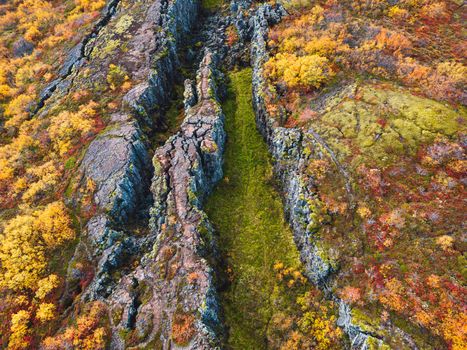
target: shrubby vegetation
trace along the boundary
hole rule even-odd
[[[76,208],[66,208],[63,194],[82,149],[104,126],[103,116],[112,105],[97,103],[105,90],[116,94],[128,90],[131,86],[129,78],[122,68],[105,65],[103,71],[108,70],[109,82],[103,81],[104,90],[97,96],[85,87],[56,103],[43,116],[34,115],[39,95],[47,85],[56,79],[69,51],[88,33],[105,5],[106,1],[72,0],[58,1],[14,0],[0,3],[0,238],[0,321],[0,347],[12,349],[34,348],[38,346],[38,340],[56,329],[58,317],[64,311],[58,301],[64,286],[64,264],[75,241],[79,225],[74,221]],[[103,331],[89,336],[82,348],[103,348]],[[85,181],[85,188],[81,191],[87,201],[94,188]],[[73,339],[67,338],[55,348],[64,348],[66,342],[73,343]],[[83,319],[83,325],[89,321]]]
[[[54,317],[56,308],[54,303],[44,301],[51,300],[50,295],[60,284],[59,276],[50,273],[49,254],[56,254],[56,250],[74,238],[75,233],[71,226],[71,221],[65,207],[62,202],[52,202],[43,208],[19,215],[9,221],[3,229],[3,233],[0,237],[0,259],[2,270],[0,277],[0,289],[17,292],[11,296],[7,310],[21,309],[12,315],[10,331],[12,332],[9,342],[9,348],[16,349],[28,348],[30,341],[26,336],[33,331],[29,328],[32,315],[41,322],[51,321]]]
[[[270,83],[266,98],[269,111],[288,127],[314,128],[349,173],[348,180],[339,172],[327,149],[311,141],[304,151],[309,159],[304,171],[313,184],[322,204],[320,211],[332,218],[317,226],[316,240],[320,246],[332,247],[339,252],[338,261],[340,269],[335,280],[334,292],[354,307],[356,322],[378,334],[394,348],[400,348],[399,339],[388,329],[394,324],[411,334],[419,347],[463,349],[467,340],[465,305],[465,246],[462,229],[465,194],[465,103],[466,74],[464,42],[458,33],[463,27],[460,3],[453,1],[404,0],[393,3],[385,1],[289,1],[291,16],[271,30],[268,43],[273,54],[265,66],[265,76]],[[309,70],[303,63],[308,57],[322,57],[327,67],[310,81],[305,73]],[[351,184],[350,193],[345,189],[346,180]]]
[[[56,350],[70,348],[85,350],[102,350],[106,349],[106,342],[108,331],[106,327],[106,309],[104,304],[100,302],[93,302],[86,305],[86,306],[79,315],[76,315],[76,324],[68,326],[60,335],[52,337],[47,337],[41,344],[45,350]]]
[[[330,80],[330,79],[334,74],[330,66],[327,58],[316,54],[301,56],[298,57],[294,54],[280,53],[266,63],[266,73],[270,78],[284,81],[287,87],[292,88],[308,89],[309,88],[318,88],[324,83]]]
[[[339,1],[329,0],[325,2],[303,1],[291,1],[286,3],[292,13],[288,20],[276,26],[269,35],[269,46],[274,54],[265,66],[265,74],[276,89],[287,88],[285,104],[292,105],[297,102],[297,95],[293,92],[311,92],[332,81],[335,74],[342,78],[352,75],[359,74],[397,81],[431,98],[457,103],[466,104],[465,93],[467,67],[461,63],[463,58],[462,41],[457,40],[457,31],[462,26],[459,5],[452,1],[433,3],[429,1],[401,1],[395,6],[390,6],[386,1]],[[304,7],[306,12],[296,11]]]

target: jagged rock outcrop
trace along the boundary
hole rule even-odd
[[[138,201],[144,197],[148,183],[150,160],[142,132],[139,127],[137,121],[128,121],[96,138],[90,145],[82,161],[81,168],[84,178],[93,180],[98,186],[94,194],[94,203],[102,210],[107,211],[115,223],[123,223],[128,220],[129,216],[134,213],[138,205]]]
[[[135,270],[121,279],[108,301],[112,313],[113,327],[112,348],[118,349],[137,344],[143,345],[154,344],[155,348],[166,349],[182,345],[190,349],[211,349],[219,347],[222,329],[214,282],[215,276],[209,261],[216,258],[213,230],[201,208],[203,199],[222,176],[222,156],[225,139],[222,112],[216,98],[216,72],[212,55],[207,53],[201,64],[197,79],[197,90],[198,102],[188,112],[179,132],[168,140],[165,145],[156,150],[153,160],[155,170],[151,188],[154,199],[151,215],[150,236],[154,238],[152,245]],[[121,332],[131,332],[132,336],[121,340]],[[133,340],[136,344],[127,344]]]
[[[314,137],[312,129],[307,132],[297,128],[288,128],[280,127],[277,121],[268,115],[264,101],[265,81],[263,75],[263,65],[268,59],[268,53],[266,47],[267,34],[269,25],[277,22],[286,12],[280,7],[276,10],[270,5],[265,5],[258,8],[254,17],[254,29],[251,46],[251,51],[253,71],[253,106],[255,110],[257,121],[257,126],[265,139],[273,156],[274,170],[276,176],[281,183],[286,214],[294,232],[294,239],[298,247],[307,275],[313,283],[319,286],[339,304],[339,315],[338,324],[350,338],[352,348],[359,349],[368,349],[369,338],[378,343],[382,343],[353,322],[349,306],[335,296],[329,294],[328,282],[333,273],[338,268],[335,257],[338,253],[334,251],[332,247],[327,248],[319,246],[319,242],[314,236],[319,226],[316,201],[317,196],[313,189],[313,184],[304,174],[304,168],[311,156],[319,158],[323,156],[318,153],[311,155],[304,148],[320,150],[320,147],[311,147],[320,143],[320,137]]]
[[[68,96],[84,89],[98,88],[107,81],[104,69],[114,62],[131,78],[133,85],[121,100],[121,108],[111,115],[107,128],[89,145],[80,164],[77,182],[81,184],[92,183],[95,213],[87,222],[68,269],[66,289],[62,299],[63,306],[95,300],[105,301],[109,308],[112,331],[112,350],[139,345],[151,348],[171,348],[182,344],[193,349],[209,349],[218,347],[223,333],[214,284],[214,274],[208,260],[215,258],[215,245],[211,227],[200,207],[204,197],[222,176],[222,155],[224,142],[223,119],[217,97],[215,61],[210,53],[204,57],[197,79],[197,91],[192,93],[186,118],[180,132],[157,151],[154,159],[155,173],[152,188],[153,201],[149,199],[150,178],[153,170],[145,131],[158,127],[171,94],[178,64],[178,47],[192,27],[198,11],[198,3],[190,0],[126,2],[113,1],[112,9],[105,12],[105,22],[71,52],[67,71],[43,99],[37,117],[43,118]],[[138,213],[153,202],[151,228],[135,226],[134,221],[148,222]],[[75,205],[81,201],[82,194],[79,190],[70,201]]]
[[[69,265],[66,290],[62,300],[63,306],[96,300],[104,301],[108,308],[111,331],[111,349],[121,349],[130,347],[211,349],[220,348],[224,334],[216,291],[214,268],[217,255],[213,229],[201,209],[202,201],[222,175],[222,156],[225,139],[222,112],[217,98],[223,94],[223,86],[216,84],[221,77],[216,68],[216,59],[208,52],[204,55],[195,84],[187,79],[185,86],[185,120],[179,132],[156,151],[151,165],[146,130],[157,129],[164,115],[164,108],[171,94],[178,64],[177,51],[191,27],[198,11],[197,3],[191,0],[159,1],[145,1],[131,4],[121,0],[106,24],[83,47],[76,51],[69,73],[47,98],[39,116],[44,114],[63,98],[82,88],[103,83],[107,78],[98,70],[115,62],[130,76],[133,85],[121,100],[121,108],[111,116],[109,125],[88,147],[79,167],[79,183],[93,182],[95,188],[92,197],[96,212],[87,222],[80,241]],[[201,36],[206,40],[205,47],[226,47],[223,41],[227,19],[216,15],[205,27],[210,28],[220,22],[223,27],[211,32],[207,28]],[[144,211],[151,205],[149,228],[144,226]],[[72,202],[80,203],[82,194],[78,192]],[[125,52],[120,51],[115,45],[125,45]],[[90,77],[88,71],[97,72]],[[124,36],[129,29],[132,35]],[[151,172],[154,176],[150,185]]]
[[[147,1],[131,4],[121,3],[115,10],[114,16],[84,50],[87,54],[80,64],[80,70],[75,64],[71,74],[60,84],[70,86],[66,89],[57,89],[40,113],[43,114],[64,96],[71,94],[75,91],[94,84],[100,84],[107,79],[101,74],[102,67],[109,66],[114,59],[111,54],[122,55],[119,63],[136,84],[123,96],[122,108],[113,114],[107,129],[91,142],[84,156],[79,169],[80,183],[91,181],[95,186],[93,201],[96,207],[96,214],[89,221],[84,230],[83,243],[78,246],[76,256],[89,257],[88,262],[97,261],[95,276],[85,294],[85,299],[94,299],[107,296],[112,285],[110,276],[111,272],[121,266],[105,262],[117,254],[130,256],[137,252],[139,248],[126,243],[122,245],[122,240],[115,240],[103,248],[92,239],[118,226],[119,236],[126,237],[121,227],[134,220],[138,210],[150,204],[149,190],[152,167],[144,129],[156,127],[162,117],[161,112],[170,97],[177,64],[177,47],[194,22],[197,12],[197,3],[193,1],[178,0],[173,2]],[[125,52],[114,52],[114,45],[124,43],[127,48]],[[82,254],[85,244],[90,254]],[[89,77],[87,71],[96,71],[95,75]],[[130,29],[134,34],[130,35],[124,34]],[[95,225],[95,221],[106,224]],[[79,201],[79,193],[75,200]]]

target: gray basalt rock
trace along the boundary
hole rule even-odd
[[[45,105],[36,117],[42,118],[67,95],[106,82],[106,68],[113,62],[118,63],[132,79],[133,87],[124,97],[121,109],[111,116],[110,122],[106,129],[91,142],[85,153],[78,170],[78,183],[83,185],[91,179],[95,186],[93,196],[96,212],[84,227],[81,238],[68,269],[66,288],[62,301],[63,305],[69,305],[76,294],[82,295],[73,302],[85,302],[98,299],[111,304],[124,304],[126,321],[118,326],[126,329],[138,324],[138,309],[141,303],[139,289],[142,284],[134,270],[142,256],[144,261],[153,261],[148,255],[159,233],[155,230],[136,236],[130,226],[141,209],[149,206],[148,197],[153,167],[148,150],[148,144],[143,129],[155,127],[157,118],[164,118],[162,111],[170,100],[178,62],[176,55],[178,49],[193,24],[198,12],[198,4],[195,0],[155,1],[144,0],[119,6],[119,1],[111,1],[105,9],[103,18],[85,43],[72,51],[63,69],[64,75],[48,89],[44,96]],[[123,347],[125,342],[116,330],[113,341],[116,349]],[[204,156],[203,161],[215,167],[215,157]],[[125,51],[113,48],[114,41],[125,46]],[[141,324],[138,331],[141,337],[147,332]],[[81,192],[77,191],[74,202],[79,203]],[[162,287],[158,293],[165,293]],[[94,73],[89,75],[85,71]]]
[[[98,137],[91,143],[81,164],[81,170],[84,178],[93,180],[97,187],[94,196],[94,201],[100,210],[107,211],[115,222],[123,223],[134,213],[140,198],[144,197],[144,190],[148,187],[146,171],[148,172],[150,161],[145,144],[143,142],[143,136],[137,122],[129,122],[115,126]]]
[[[196,104],[197,100],[196,90],[193,81],[186,79],[184,82],[184,109],[186,113],[188,112],[189,108],[193,107]]]
[[[168,140],[165,145],[156,150],[153,160],[154,174],[151,189],[154,199],[154,204],[151,210],[151,236],[155,237],[150,250],[142,258],[138,267],[131,274],[124,276],[108,300],[111,310],[123,310],[121,321],[113,325],[112,348],[119,349],[129,345],[118,336],[120,329],[144,335],[139,344],[143,345],[156,341],[165,349],[169,349],[181,340],[172,331],[182,319],[187,329],[185,349],[214,349],[220,346],[223,330],[214,282],[214,272],[208,261],[216,257],[216,246],[212,228],[201,208],[203,199],[222,176],[222,157],[225,140],[222,112],[216,98],[215,80],[216,74],[212,55],[208,53],[201,63],[197,78],[198,103],[189,110],[179,132]],[[142,286],[149,283],[150,293],[143,298]],[[147,330],[149,319],[153,325]]]
[[[35,106],[31,110],[31,115],[33,116],[43,108],[48,99],[52,97],[53,93],[60,87],[64,92],[69,85],[69,81],[67,82],[73,70],[78,69],[81,63],[88,59],[90,50],[86,48],[92,40],[99,35],[100,31],[105,27],[115,13],[120,0],[109,0],[103,10],[101,15],[89,33],[77,44],[69,51],[67,57],[59,70],[59,77],[46,86],[39,94],[39,98]]]

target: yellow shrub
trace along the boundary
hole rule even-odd
[[[30,289],[34,291],[40,288],[39,283],[47,266],[47,260],[46,256],[47,252],[58,247],[64,243],[74,238],[74,232],[71,228],[71,221],[62,202],[54,202],[45,207],[43,210],[38,210],[31,214],[27,214],[19,215],[9,221],[6,225],[3,233],[0,237],[0,258],[2,269],[1,280],[1,287],[17,290]],[[46,290],[42,290],[39,294],[40,297]],[[54,284],[53,278],[47,282]]]
[[[20,165],[23,161],[22,157],[27,157],[30,152],[38,145],[38,142],[30,136],[20,133],[11,143],[4,146],[0,148],[0,159],[6,159],[11,167]]]
[[[0,61],[0,100],[10,97],[13,93],[13,89],[9,86],[7,79],[7,73],[6,68],[8,67],[4,67],[9,63],[2,61]]]
[[[14,170],[11,166],[10,168],[9,162],[5,159],[0,159],[0,181],[7,181],[12,179],[13,178]]]
[[[286,38],[281,42],[279,49],[282,52],[294,53],[302,49],[305,45],[305,40],[302,38],[298,38],[294,36]]]
[[[54,249],[61,245],[65,242],[74,239],[75,233],[71,226],[71,221],[67,213],[66,207],[61,201],[57,201],[46,206],[43,210],[34,212],[37,218],[35,222],[35,228],[40,234],[43,241],[49,248]]]
[[[59,173],[53,161],[49,161],[44,164],[37,167],[28,169],[27,172],[28,177],[33,179],[33,182],[29,183],[26,190],[23,195],[22,199],[27,202],[31,202],[40,194],[52,189],[57,183],[59,179]]]
[[[288,9],[301,9],[308,8],[312,6],[314,2],[311,0],[287,0],[284,2],[284,6]]]
[[[14,183],[12,187],[13,193],[15,195],[19,194],[27,188],[27,182],[25,178],[23,177],[18,179],[14,182]]]
[[[388,12],[388,16],[397,20],[403,20],[408,18],[409,16],[409,15],[408,11],[397,6],[394,6],[390,8]]]
[[[127,82],[128,82],[129,78],[125,70],[120,67],[113,64],[109,64],[109,70],[107,76],[107,81],[110,86],[111,90],[115,90],[120,88],[121,87]]]
[[[454,239],[453,237],[446,235],[442,235],[436,239],[436,243],[445,251],[448,251],[453,247]]]
[[[38,288],[35,294],[35,297],[40,300],[42,300],[54,289],[58,287],[59,283],[59,279],[57,275],[52,274],[42,279],[38,282]]]
[[[21,94],[16,97],[10,101],[7,105],[4,114],[10,118],[6,121],[5,126],[6,128],[15,127],[19,127],[22,121],[24,121],[28,116],[29,112],[28,108],[34,100],[34,96],[29,94]]]
[[[298,322],[299,329],[304,336],[314,339],[312,349],[323,350],[339,348],[339,343],[342,336],[342,330],[336,326],[336,317],[332,313],[333,304],[329,304],[320,302],[313,301],[310,292],[308,292],[297,298],[297,302],[304,313]]]
[[[28,342],[26,337],[30,332],[29,325],[30,317],[30,313],[25,310],[21,310],[16,313],[12,315],[11,324],[10,330],[11,332],[8,345],[8,349],[25,349],[29,346],[29,342]]]
[[[76,113],[65,111],[62,112],[58,115],[52,118],[52,122],[48,130],[53,143],[54,143],[54,148],[62,155],[69,151],[72,146],[78,142],[79,138],[92,131],[94,124],[93,118],[97,113],[95,109],[98,105],[91,101],[88,105],[82,106],[79,109]]]
[[[55,316],[55,312],[56,308],[54,304],[50,303],[41,303],[39,306],[38,310],[36,312],[36,317],[40,322],[44,322],[52,320]]]
[[[285,54],[279,53],[268,61],[265,66],[267,75],[272,79],[282,80],[288,87],[293,88],[301,87],[304,88],[318,88],[333,77],[334,73],[327,58],[317,55],[297,56],[293,54]]]
[[[332,54],[336,49],[338,45],[336,41],[331,38],[327,36],[324,36],[319,38],[314,38],[308,42],[305,46],[305,52],[310,55],[317,54],[323,56],[327,56]]]
[[[75,0],[76,5],[86,11],[96,11],[102,9],[105,5],[105,0]]]
[[[456,83],[467,83],[467,67],[462,64],[463,63],[452,61],[446,61],[438,64],[436,69],[438,73],[446,76],[453,80]]]
[[[53,24],[56,18],[56,12],[50,2],[41,0],[25,0],[18,6],[19,20],[19,28],[24,30],[25,32],[24,36],[26,40],[33,41],[39,40],[48,30]]]
[[[3,271],[2,278],[2,286],[15,290],[21,290],[26,288],[33,289],[36,287],[37,283],[45,269],[47,265],[46,259],[40,238],[34,228],[35,217],[31,215],[20,215],[9,221],[4,230],[4,234],[0,236],[0,259]]]

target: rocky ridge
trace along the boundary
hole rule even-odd
[[[155,152],[153,164],[148,163],[148,149],[140,123],[151,123],[156,108],[162,105],[170,93],[170,85],[177,62],[175,45],[191,26],[182,27],[189,15],[194,16],[193,3],[180,1],[169,4],[167,29],[171,40],[165,41],[164,52],[155,58],[157,68],[153,69],[149,79],[128,92],[124,100],[137,112],[138,121],[120,113],[112,117],[116,125],[91,143],[81,165],[83,179],[90,178],[97,184],[94,199],[100,213],[89,220],[85,230],[85,239],[79,244],[74,258],[75,262],[81,260],[98,261],[94,277],[82,296],[82,301],[104,300],[109,308],[112,332],[111,347],[117,349],[134,345],[165,348],[182,345],[195,349],[216,348],[223,336],[214,284],[214,273],[207,260],[215,256],[215,246],[210,225],[200,208],[204,197],[222,176],[222,154],[225,135],[223,129],[223,116],[217,101],[217,79],[216,60],[207,52],[198,70],[196,94],[192,88],[193,84],[187,81],[186,117],[179,133],[168,140],[166,144]],[[153,198],[149,232],[141,238],[120,229],[136,214],[141,202],[145,202],[145,188],[149,188],[148,174],[154,166],[154,173],[151,189]],[[69,286],[76,286],[82,275],[77,269],[69,268]],[[179,326],[186,331],[177,338],[171,335]],[[115,278],[116,270],[123,271],[124,278]],[[177,30],[184,30],[175,35]]]
[[[108,265],[115,269],[120,266],[124,255],[134,253],[130,248],[133,238],[116,239],[127,235],[113,231],[112,227],[126,223],[137,215],[138,210],[150,204],[148,191],[152,169],[149,153],[149,146],[143,129],[155,127],[162,116],[162,110],[171,93],[170,82],[174,79],[177,62],[176,51],[182,34],[173,34],[174,28],[188,31],[196,15],[196,2],[178,1],[167,3],[149,1],[132,5],[120,3],[116,11],[115,16],[93,41],[90,51],[95,52],[95,56],[91,56],[88,62],[83,62],[66,80],[66,87],[57,89],[38,116],[45,115],[60,99],[87,84],[99,83],[99,72],[90,79],[85,71],[92,70],[98,72],[99,65],[108,65],[114,58],[101,54],[110,40],[121,40],[121,38],[111,39],[123,24],[126,29],[132,28],[136,34],[128,39],[127,46],[132,48],[122,58],[122,62],[129,73],[140,81],[125,95],[122,109],[112,115],[107,129],[91,142],[79,167],[79,183],[90,181],[95,185],[93,200],[97,210],[84,229],[84,236],[77,248],[72,266],[83,259],[89,261],[100,261],[94,278],[85,295],[87,300],[108,296],[110,279]],[[71,267],[68,273],[67,297],[80,291],[76,290],[79,280],[83,278],[83,273]],[[80,197],[79,192],[72,200],[79,203]],[[145,15],[135,20],[139,14]],[[172,15],[175,11],[179,12],[176,16]]]
[[[179,132],[168,140],[165,145],[156,150],[153,161],[155,171],[151,186],[154,202],[151,212],[150,234],[138,244],[147,250],[136,269],[121,279],[111,296],[107,298],[113,317],[112,348],[124,348],[130,345],[119,337],[121,330],[133,333],[132,341],[141,346],[153,344],[166,349],[177,344],[192,349],[211,349],[219,346],[222,330],[214,282],[215,276],[209,260],[215,258],[215,244],[211,226],[201,208],[203,199],[222,176],[222,155],[225,137],[222,112],[217,101],[215,84],[216,79],[215,58],[208,52],[200,65],[197,78],[197,103],[188,108],[186,116]],[[185,329],[184,333],[176,333],[177,327]]]
[[[203,198],[222,175],[222,154],[224,139],[222,115],[216,96],[216,61],[210,53],[206,53],[197,76],[197,91],[187,99],[187,115],[180,132],[157,151],[152,165],[146,130],[156,129],[164,116],[164,109],[170,96],[178,64],[178,46],[184,42],[198,12],[198,4],[193,1],[153,2],[149,1],[132,4],[123,1],[115,5],[104,26],[87,41],[81,52],[86,52],[86,57],[72,58],[69,71],[51,92],[37,116],[41,119],[65,97],[102,79],[98,67],[107,65],[116,59],[111,55],[121,55],[121,64],[134,81],[140,81],[123,97],[122,108],[111,116],[110,124],[88,147],[79,168],[79,184],[91,181],[95,186],[93,201],[96,207],[95,213],[87,223],[68,269],[66,290],[62,300],[63,306],[96,300],[104,301],[108,307],[112,331],[112,348],[123,348],[136,345],[166,348],[187,342],[191,348],[215,348],[222,334],[211,267],[203,256],[214,256],[214,242],[210,240],[211,228],[200,208]],[[131,223],[140,220],[147,223],[145,211],[153,203],[150,228],[133,228]],[[172,340],[172,327],[185,327],[185,338]],[[117,44],[124,40],[127,49],[124,53],[108,47],[111,41]],[[131,29],[134,35],[116,37],[114,33],[125,33]],[[149,195],[150,177],[154,171],[151,200]],[[80,196],[79,191],[71,201],[78,204]],[[93,271],[83,270],[82,266],[94,266]],[[87,72],[91,70],[98,73],[91,78]],[[72,299],[80,292],[81,296],[78,301]],[[179,246],[178,239],[184,237]]]
[[[112,40],[125,41],[130,50],[120,54],[120,63],[133,80],[139,81],[123,96],[122,107],[112,115],[109,126],[89,146],[79,166],[79,184],[95,183],[93,202],[97,209],[87,223],[68,269],[67,286],[61,303],[65,305],[101,300],[108,308],[112,338],[110,348],[121,349],[130,347],[169,348],[180,346],[196,349],[219,348],[224,334],[216,293],[215,274],[211,262],[217,258],[215,240],[210,223],[201,209],[203,200],[222,175],[222,156],[225,138],[222,113],[217,97],[222,94],[221,76],[217,69],[217,58],[208,51],[209,47],[223,47],[224,26],[213,35],[202,32],[206,47],[195,82],[185,80],[185,119],[178,133],[156,150],[151,164],[148,130],[157,130],[165,118],[164,111],[172,91],[172,84],[177,74],[179,47],[184,44],[198,14],[198,5],[195,1],[149,2],[143,4],[119,4],[116,8],[114,16],[89,44],[88,57],[75,60],[69,74],[53,93],[40,113],[44,116],[54,104],[90,80],[83,70],[97,70],[98,65],[107,65],[115,59],[104,54]],[[122,25],[136,34],[123,39],[114,35]],[[219,15],[209,20],[207,27],[229,21]],[[81,196],[79,191],[71,201],[79,203]],[[83,270],[82,266],[97,266],[91,271]],[[97,81],[99,73],[90,79]],[[78,293],[81,298],[72,301]]]

